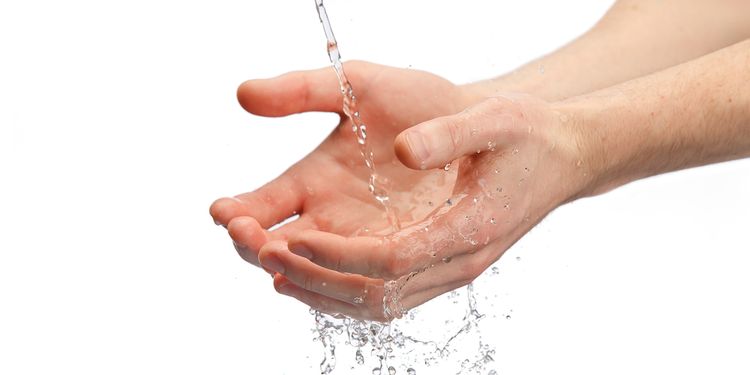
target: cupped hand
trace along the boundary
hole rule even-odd
[[[273,79],[246,81],[238,90],[239,103],[252,114],[274,117],[313,111],[340,113],[342,121],[321,145],[274,180],[252,192],[218,200],[209,208],[215,222],[226,227],[239,254],[250,263],[263,266],[268,272],[286,275],[276,277],[276,288],[312,304],[310,298],[322,298],[332,306],[321,309],[357,315],[353,311],[335,307],[354,303],[355,296],[341,302],[335,297],[348,296],[352,291],[325,291],[320,295],[309,294],[320,290],[316,277],[343,278],[365,283],[375,289],[382,290],[383,280],[332,272],[286,251],[286,240],[306,230],[315,230],[346,237],[382,233],[390,228],[382,206],[368,190],[369,170],[363,160],[350,120],[342,114],[343,101],[336,75],[331,67],[318,70],[289,73]],[[425,171],[408,169],[396,158],[393,145],[395,137],[408,127],[439,116],[455,113],[467,106],[472,99],[465,90],[435,75],[415,70],[399,69],[361,62],[345,63],[345,69],[357,96],[360,115],[368,128],[367,140],[374,154],[379,183],[389,190],[391,204],[404,226],[422,219],[433,209],[430,205],[446,199],[450,196],[455,176],[441,170]],[[294,215],[300,215],[297,219],[271,230],[275,225]],[[328,288],[348,284],[343,282],[327,282]],[[296,272],[301,266],[307,272]]]
[[[389,320],[436,296],[471,282],[554,208],[580,194],[589,180],[580,142],[583,137],[576,123],[547,103],[524,95],[487,98],[475,105],[477,97],[429,73],[358,63],[345,66],[359,100],[361,114],[368,127],[378,173],[386,184],[404,228],[389,232],[383,209],[367,189],[369,170],[364,166],[348,118],[314,151],[272,182],[254,192],[215,202],[210,211],[217,222],[226,225],[242,258],[273,273],[275,289],[324,312],[374,320]],[[250,81],[239,88],[240,103],[250,112],[270,117],[308,111],[341,112],[341,97],[333,70],[290,74],[268,81]],[[268,228],[297,212],[300,218],[268,232]]]
[[[557,110],[546,102],[526,96],[508,95],[489,98],[457,114],[432,119],[405,130],[395,140],[395,149],[400,162],[415,170],[441,170],[446,163],[452,163],[451,170],[457,170],[451,197],[438,203],[426,217],[396,232],[377,236],[348,236],[317,230],[300,231],[289,238],[288,249],[327,270],[318,274],[287,252],[273,251],[288,262],[287,272],[304,275],[308,288],[291,288],[288,293],[315,307],[341,311],[349,315],[385,320],[400,316],[407,310],[441,294],[469,283],[491,265],[513,244],[556,207],[583,194],[592,181],[584,151],[585,135],[571,114]],[[360,275],[369,279],[335,279],[330,271],[339,271],[338,275]],[[367,282],[373,279],[390,280],[384,288],[377,288]],[[372,302],[357,305],[354,309],[338,301],[366,301],[369,296]],[[327,300],[333,296],[337,303]]]

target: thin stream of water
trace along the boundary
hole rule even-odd
[[[327,39],[327,52],[338,79],[343,99],[343,111],[350,119],[352,123],[352,130],[355,134],[365,164],[369,172],[368,188],[375,198],[383,207],[390,225],[393,231],[398,231],[401,227],[396,208],[392,206],[387,188],[380,183],[374,161],[375,157],[368,140],[367,127],[362,119],[362,115],[359,110],[356,96],[353,88],[345,72],[337,42],[333,32],[323,0],[316,0],[316,8]]]
[[[407,375],[416,375],[416,370],[410,366],[408,361],[415,362],[423,362],[425,366],[430,366],[448,358],[453,353],[457,353],[455,341],[460,337],[466,337],[472,332],[478,335],[479,321],[485,316],[478,313],[473,289],[470,284],[466,289],[468,305],[461,327],[442,344],[429,340],[425,341],[406,335],[392,324],[356,320],[341,316],[332,317],[311,309],[315,319],[316,340],[321,342],[325,351],[324,357],[320,365],[320,374],[327,375],[332,373],[336,367],[336,349],[337,337],[344,336],[346,345],[356,349],[355,357],[356,365],[365,366],[365,356],[362,350],[367,347],[371,348],[368,358],[376,362],[371,374],[382,374],[395,375],[397,371],[395,365],[406,371]],[[327,40],[327,53],[337,76],[343,98],[343,111],[350,119],[359,149],[369,173],[368,188],[376,200],[381,204],[393,232],[401,230],[397,209],[393,206],[384,183],[379,180],[374,161],[375,156],[369,143],[367,127],[362,119],[354,89],[345,73],[336,39],[333,33],[328,15],[322,0],[316,0],[316,9]],[[386,281],[383,304],[384,312],[388,317],[399,318],[408,313],[400,304],[401,290],[405,283],[422,272],[416,272],[397,280]],[[493,361],[494,350],[483,344],[479,336],[479,353],[472,355],[473,360],[465,359],[461,362],[461,374],[469,372],[479,374],[484,372],[488,364]],[[444,262],[449,262],[451,258],[445,258]],[[447,205],[453,204],[449,198]],[[449,169],[450,163],[445,169]]]

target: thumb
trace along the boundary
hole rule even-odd
[[[517,104],[512,100],[498,97],[488,99],[455,115],[436,118],[416,125],[400,133],[395,141],[395,151],[397,156],[407,167],[415,169],[430,169],[442,167],[463,156],[474,154],[478,151],[494,151],[496,147],[501,147],[509,143],[512,132],[506,132],[513,124],[523,117]]]
[[[334,70],[329,67],[310,71],[300,71],[287,73],[271,79],[258,79],[246,81],[238,88],[237,95],[240,105],[248,112],[262,116],[277,117],[310,111],[333,112],[342,112],[342,97],[339,84]]]

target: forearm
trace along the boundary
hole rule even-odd
[[[509,74],[493,79],[466,85],[470,90],[482,96],[491,96],[495,93],[505,91],[524,92],[549,100],[558,100],[597,90],[670,67],[733,44],[750,37],[750,1],[738,0],[696,0],[687,2],[680,0],[619,0],[590,31],[557,51],[532,62]]]
[[[588,189],[583,195],[600,193],[640,178],[685,168],[750,156],[750,39],[693,61],[607,89],[557,103],[553,107],[568,116],[580,132],[580,146],[585,159],[581,161],[581,174],[591,179],[587,183]]]

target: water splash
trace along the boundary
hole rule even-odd
[[[463,317],[459,319],[449,319],[439,322],[432,322],[439,318],[432,311],[426,315],[420,315],[419,309],[409,311],[406,318],[387,324],[357,320],[342,316],[333,317],[311,309],[311,313],[316,317],[315,340],[323,343],[325,354],[320,364],[320,374],[327,375],[333,373],[337,362],[348,364],[359,373],[364,372],[383,375],[399,374],[416,375],[419,368],[447,369],[451,367],[456,374],[473,375],[485,375],[495,360],[496,350],[483,340],[480,329],[481,323],[487,316],[479,311],[473,284],[468,286],[451,292],[443,297],[453,302],[449,315],[455,316],[457,312],[463,310]],[[355,349],[352,357],[336,352],[337,349]],[[439,330],[435,330],[431,323],[442,323]]]

